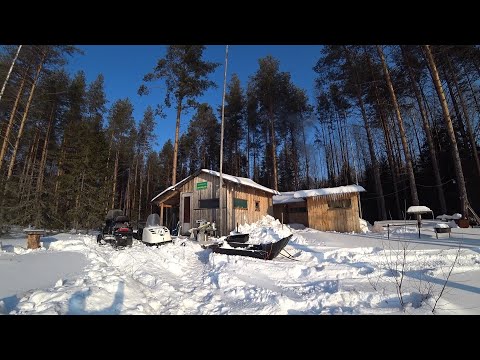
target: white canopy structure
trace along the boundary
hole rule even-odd
[[[429,208],[426,206],[410,206],[407,211],[407,213],[413,214],[417,214],[432,213],[433,215],[433,211]]]

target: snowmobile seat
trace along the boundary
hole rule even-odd
[[[118,223],[126,223],[130,220],[129,219],[127,216],[121,215],[122,216],[118,216],[115,218],[115,222]]]

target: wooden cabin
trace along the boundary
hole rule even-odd
[[[219,228],[219,197],[220,173],[212,170],[202,169],[163,191],[151,200],[159,206],[161,222],[165,223],[166,217],[164,213],[168,210],[170,221],[166,221],[167,226],[179,219],[181,227],[181,234],[188,235],[188,230],[197,226],[198,219],[216,223]],[[236,228],[236,224],[252,223],[257,221],[267,214],[273,216],[273,205],[272,196],[280,193],[279,192],[261,185],[248,178],[237,177],[222,173],[223,183],[223,225],[220,234],[225,235]]]
[[[300,223],[311,228],[323,231],[352,232],[360,232],[359,213],[359,192],[366,191],[363,187],[356,185],[349,185],[340,187],[303,190],[292,192],[286,192],[274,197],[274,213],[276,218],[280,220],[283,212],[283,218],[285,223]]]

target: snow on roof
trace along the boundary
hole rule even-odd
[[[225,180],[240,184],[251,187],[256,188],[263,191],[278,195],[281,193],[277,191],[263,186],[259,184],[248,178],[234,176],[223,173],[222,174],[222,178]],[[201,171],[218,177],[220,176],[220,173],[216,171],[206,169],[202,169]]]
[[[294,191],[290,191],[292,192],[281,192],[280,195],[274,195],[273,198],[273,203],[274,205],[279,204],[296,203],[306,201],[301,198],[294,198]]]
[[[279,192],[261,185],[248,178],[234,176],[222,173],[222,178],[225,180],[251,187],[256,188],[263,191],[274,194],[280,194]],[[197,176],[200,173],[196,173],[191,175],[177,183],[167,188],[152,199],[151,201],[153,201],[169,191],[174,190],[183,184],[188,181],[193,177]],[[201,169],[200,172],[208,173],[208,174],[219,177],[220,173],[216,171],[205,169]]]
[[[450,215],[443,214],[436,217],[437,219],[446,220],[450,220],[461,219],[462,217],[462,215],[458,213],[454,213],[456,214]]]
[[[407,211],[407,213],[427,213],[432,212],[432,210],[426,206],[410,206]]]
[[[174,189],[179,183],[176,184],[171,186],[167,188],[163,191],[154,197],[151,201],[153,201],[165,193],[169,191]]]
[[[307,190],[302,190],[294,192],[294,198],[300,198],[316,196],[339,194],[347,193],[362,192],[366,191],[362,186],[356,185],[346,185],[348,186],[343,186],[328,188],[313,189]]]

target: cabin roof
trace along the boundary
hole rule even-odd
[[[234,176],[223,173],[222,174],[223,181],[227,181],[258,189],[272,194],[280,194],[278,191],[268,188],[259,184],[248,178]],[[163,191],[154,197],[151,201],[152,202],[168,192],[177,190],[180,187],[187,182],[196,177],[201,173],[206,173],[218,177],[220,176],[220,173],[216,171],[205,169],[201,169],[186,178],[167,188]]]

